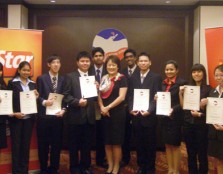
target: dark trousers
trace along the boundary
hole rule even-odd
[[[208,172],[208,157],[207,155],[208,139],[207,137],[208,129],[207,125],[191,124],[185,124],[183,128],[184,138],[186,145],[188,157],[188,162],[189,174],[207,174]],[[199,161],[199,166],[198,164]],[[198,163],[197,161],[198,159]]]
[[[103,136],[104,137],[103,133],[102,122],[101,120],[96,120],[96,164],[99,165],[103,165],[103,164],[105,161],[105,151],[104,140]]]
[[[60,157],[60,153],[62,145],[62,138],[63,124],[63,120],[62,118],[58,118],[53,116],[54,117],[46,118],[38,118],[37,123],[37,128],[38,148],[38,154],[40,165],[41,172],[56,173],[59,168]],[[48,168],[48,156],[50,152],[50,163]]]
[[[136,143],[137,161],[139,167],[145,172],[142,173],[155,173],[155,169],[156,151],[156,124],[146,127],[142,126],[140,122],[133,122],[133,131]]]
[[[125,130],[124,142],[122,146],[122,161],[126,163],[127,165],[129,162],[131,157],[130,152],[131,152],[130,148],[130,144],[132,133],[131,115],[130,114],[128,108],[126,110],[126,115]]]
[[[70,162],[70,167],[71,173],[79,168],[82,170],[89,169],[91,164],[91,156],[90,151],[91,153],[92,140],[94,133],[94,131],[95,125],[93,125],[86,123],[87,124],[79,125],[69,124],[68,127],[69,148]],[[80,161],[79,163],[78,152],[80,149]]]
[[[30,145],[32,133],[32,131],[34,124],[35,120],[34,117],[30,117],[32,118],[25,119],[21,119],[11,118],[10,121],[10,131],[11,135],[12,151],[12,174],[28,174],[29,157]]]

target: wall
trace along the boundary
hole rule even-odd
[[[8,28],[14,28],[23,29],[27,29],[28,27],[28,9],[22,5],[8,5]]]
[[[62,56],[62,65],[63,63],[62,72],[64,74],[74,70],[75,66],[75,56],[79,51],[84,50],[91,51],[93,40],[96,34],[103,29],[108,28],[116,28],[123,32],[126,36],[129,43],[129,47],[134,49],[139,53],[145,51],[151,54],[152,60],[152,69],[157,72],[163,74],[164,70],[164,63],[169,59],[174,59],[178,61],[182,77],[187,78],[192,63],[193,21],[193,10],[175,10],[171,11],[167,10],[125,10],[93,10],[89,8],[85,10],[52,10],[30,9],[30,14],[29,27],[37,29],[44,30],[43,35],[43,71],[46,72],[47,68],[45,64],[46,57],[54,52]]]
[[[198,63],[200,59],[200,63],[204,64],[207,68],[207,56],[206,52],[205,33],[205,29],[208,28],[223,27],[223,22],[222,18],[223,14],[223,6],[200,6],[202,7],[198,7],[195,12],[195,18],[199,18],[200,19],[196,21],[197,28],[196,26],[194,33],[194,38],[200,38],[199,41],[199,43],[195,44],[194,49],[194,59],[195,57]],[[217,61],[216,64],[217,66]]]

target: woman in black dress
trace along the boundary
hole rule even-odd
[[[6,116],[2,116],[1,114],[0,119],[0,149],[8,147],[7,146],[6,130]],[[0,90],[4,90],[6,89],[6,85],[3,79],[3,66],[0,62]],[[0,97],[0,101],[1,103],[1,99]]]
[[[188,164],[189,174],[207,174],[208,172],[208,159],[207,155],[208,141],[208,136],[207,138],[208,131],[208,127],[206,123],[206,113],[204,109],[200,109],[200,111],[194,111],[186,110],[184,111],[185,113],[183,129],[184,138],[186,145],[188,157]],[[210,85],[207,85],[206,75],[206,71],[205,67],[201,64],[196,64],[192,66],[191,71],[191,78],[190,85],[196,86],[200,86],[200,99],[206,98],[208,96],[211,89]],[[179,94],[181,104],[183,107],[183,96],[184,88],[181,88]]]
[[[106,155],[108,163],[108,168],[106,173],[108,174],[110,173],[117,174],[119,170],[121,157],[121,146],[124,140],[125,120],[125,111],[124,102],[127,89],[127,80],[124,75],[119,73],[120,67],[120,59],[116,56],[112,55],[107,58],[105,64],[108,74],[103,77],[99,88],[100,92],[99,97],[99,105],[101,110],[104,136],[104,140]]]
[[[223,172],[223,125],[213,124],[215,125],[209,125],[208,136],[208,154],[216,159],[217,172],[218,174],[222,174]],[[214,89],[211,90],[209,94],[209,97],[223,98],[223,94],[222,96],[223,90],[223,65],[219,65],[215,68],[214,73],[214,78],[218,86]],[[201,106],[204,107],[205,107],[208,101],[207,99],[202,99],[201,102]]]
[[[168,174],[179,174],[180,163],[181,151],[180,152],[181,138],[182,137],[181,133],[183,117],[184,114],[179,101],[179,87],[186,84],[186,81],[181,78],[177,76],[179,69],[178,71],[178,66],[177,62],[173,60],[170,60],[166,62],[165,70],[166,78],[163,82],[162,87],[162,91],[169,92],[171,93],[171,110],[169,116],[164,116],[162,122],[163,120],[163,140],[165,144],[166,150],[166,154],[168,166]]]
[[[31,73],[31,68],[30,64],[26,61],[24,61],[20,63],[16,73],[13,79],[9,81],[7,89],[13,91],[13,112],[14,112],[9,119],[10,130],[11,136],[12,152],[11,157],[12,155],[12,174],[28,174],[29,155],[32,132],[35,120],[35,114],[31,114],[27,115],[21,113],[20,106],[20,92],[33,90],[38,98],[38,94],[36,90],[36,84],[29,78]]]

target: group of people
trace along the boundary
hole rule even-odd
[[[8,116],[12,145],[12,174],[28,174],[29,149],[33,127],[36,121],[38,144],[38,154],[41,174],[54,174],[58,173],[60,158],[60,153],[62,146],[63,118],[65,114],[68,121],[68,146],[70,161],[70,174],[91,174],[91,151],[94,135],[96,131],[96,165],[106,168],[105,174],[118,174],[122,166],[129,163],[130,157],[130,138],[134,136],[137,155],[137,161],[138,167],[137,174],[155,174],[157,127],[158,117],[161,122],[161,138],[165,145],[168,168],[168,174],[179,174],[181,153],[180,148],[183,135],[186,146],[188,157],[188,168],[190,174],[208,174],[208,154],[216,158],[218,173],[223,173],[223,125],[206,125],[206,113],[207,97],[213,97],[222,98],[223,80],[223,65],[218,65],[214,71],[214,78],[218,85],[214,90],[207,84],[206,69],[202,64],[192,65],[189,83],[177,75],[179,71],[177,62],[173,60],[167,61],[164,69],[166,77],[162,80],[161,76],[149,70],[152,64],[150,55],[144,52],[137,56],[135,50],[129,48],[123,53],[128,67],[122,69],[120,59],[114,55],[108,56],[105,61],[105,54],[102,48],[98,47],[92,50],[92,55],[85,51],[79,52],[76,57],[77,69],[64,77],[59,74],[61,66],[61,58],[57,55],[50,56],[47,60],[48,72],[38,77],[36,83],[30,79],[31,67],[29,63],[25,61],[20,63],[15,75],[9,82],[7,87],[3,79],[3,67],[0,63],[0,90],[13,90],[13,114],[0,117],[0,148],[6,147],[6,132],[5,121]],[[183,110],[184,85],[200,86],[200,111]],[[22,114],[20,108],[20,92],[34,90],[38,104],[38,114]],[[171,92],[171,110],[168,116],[156,116],[157,91]],[[98,91],[98,97],[86,98],[81,94],[81,87],[79,77],[95,76],[96,84]],[[147,110],[133,110],[134,89],[149,89],[149,106]],[[46,115],[46,107],[52,105],[54,100],[49,97],[49,93],[56,93],[64,95],[61,110],[54,115]]]

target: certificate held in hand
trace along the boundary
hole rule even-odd
[[[36,96],[34,90],[30,91],[20,92],[20,105],[21,113],[26,114],[24,115],[29,114],[33,114],[37,113],[37,107]]]
[[[209,124],[216,124],[223,125],[223,98],[221,98],[207,97],[208,101],[206,109],[207,109],[206,116],[206,123]]]
[[[13,113],[12,102],[12,91],[8,90],[0,90],[0,115],[9,115]]]
[[[52,99],[53,100],[53,104],[51,106],[47,106],[46,109],[46,115],[54,115],[60,111],[62,110],[62,100],[64,96],[60,94],[54,93],[50,93],[48,97],[48,99]]]
[[[170,92],[157,92],[157,96],[158,96],[157,100],[156,113],[158,115],[164,115],[168,116],[170,115],[171,107],[171,101]]]
[[[83,76],[85,77],[79,77],[80,82],[81,92],[83,98],[89,98],[98,96],[97,90],[95,82],[95,76],[85,76],[87,77]]]
[[[184,88],[184,92],[183,105],[183,109],[186,110],[194,110],[199,111],[200,109],[200,86],[193,86],[185,85]]]
[[[134,93],[133,106],[133,111],[147,111],[149,108],[150,91],[149,89],[134,89]]]

